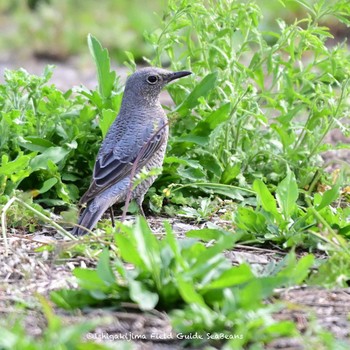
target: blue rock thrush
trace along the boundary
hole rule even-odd
[[[138,70],[127,79],[123,98],[119,114],[111,126],[102,144],[97,156],[90,187],[82,197],[79,203],[86,206],[81,215],[78,224],[90,230],[93,229],[105,211],[114,204],[124,202],[129,189],[134,162],[137,160],[135,176],[144,168],[148,172],[153,168],[162,167],[168,136],[168,128],[166,115],[160,104],[159,95],[163,87],[168,83],[174,80],[192,74],[188,71],[171,72],[163,69],[150,67]],[[156,176],[149,176],[132,190],[131,199],[135,199],[142,213],[142,204],[145,194],[155,180]],[[75,226],[72,232],[76,235],[84,235],[87,231],[80,227]]]

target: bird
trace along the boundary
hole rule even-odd
[[[119,113],[109,129],[97,155],[89,188],[79,201],[79,205],[84,208],[79,218],[78,223],[71,232],[78,237],[87,233],[85,229],[92,230],[105,212],[109,208],[114,204],[124,202],[131,186],[133,171],[136,177],[144,168],[147,173],[152,169],[161,167],[164,159],[169,133],[167,116],[160,103],[159,96],[163,88],[169,83],[175,80],[193,74],[189,71],[178,71],[174,72],[160,68],[152,67],[146,67],[138,70],[129,76],[126,82],[123,96]],[[143,215],[142,203],[146,193],[155,180],[157,176],[148,176],[132,190],[131,199],[135,199],[142,215]]]

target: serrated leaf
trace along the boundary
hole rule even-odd
[[[97,70],[99,89],[100,94],[103,99],[108,99],[111,95],[115,83],[116,77],[116,73],[110,70],[110,60],[109,55],[107,49],[103,48],[99,41],[93,36],[90,33],[88,36],[88,44],[90,52],[95,62]]]
[[[3,163],[7,163],[0,167],[0,175],[3,175],[10,176],[19,171],[21,171],[27,167],[32,157],[27,155],[19,154],[16,159],[10,162],[5,161],[5,157],[3,157],[2,162]]]

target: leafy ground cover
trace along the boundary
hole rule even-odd
[[[278,31],[265,31],[260,27],[261,11],[255,2],[221,2],[205,6],[202,2],[170,1],[159,30],[145,34],[145,39],[154,47],[154,58],[148,62],[157,66],[169,61],[173,70],[190,69],[195,73],[192,78],[169,86],[168,90],[175,104],[169,112],[171,134],[162,172],[147,198],[148,212],[166,217],[156,227],[162,239],[155,238],[154,232],[143,219],[137,218],[135,223],[121,223],[113,229],[108,220],[101,222],[95,236],[51,242],[47,236],[28,235],[42,229],[43,222],[53,225],[60,234],[65,235],[68,224],[76,221],[75,203],[88,184],[96,153],[103,137],[118,111],[122,96],[122,84],[110,65],[109,53],[93,35],[87,39],[97,70],[98,87],[93,91],[83,87],[62,91],[49,82],[53,67],[47,67],[42,76],[32,76],[24,70],[6,71],[4,84],[0,85],[0,153],[0,199],[4,255],[12,256],[5,265],[5,281],[16,272],[25,279],[25,270],[18,267],[25,254],[17,262],[10,249],[18,244],[19,233],[23,230],[22,239],[29,239],[36,258],[51,259],[53,264],[65,260],[75,279],[53,283],[44,293],[50,302],[43,298],[26,300],[10,298],[10,305],[16,300],[20,307],[34,310],[41,309],[44,316],[39,341],[34,342],[15,314],[11,320],[11,327],[1,326],[5,336],[0,341],[2,348],[43,349],[60,338],[59,348],[89,348],[93,346],[81,338],[100,324],[108,322],[104,319],[67,326],[61,319],[82,312],[88,317],[91,308],[135,315],[135,308],[146,318],[156,312],[166,314],[165,334],[178,346],[235,349],[272,347],[275,341],[282,339],[310,348],[346,348],[349,334],[332,334],[308,317],[308,328],[303,330],[292,318],[276,317],[289,305],[277,298],[290,288],[298,286],[340,288],[349,286],[349,165],[338,161],[330,174],[322,160],[322,153],[335,147],[323,141],[334,128],[349,135],[349,50],[345,43],[329,46],[330,30],[320,24],[326,15],[349,26],[350,5],[346,2],[327,3],[320,0],[311,5],[300,0],[308,15],[289,24],[277,19]],[[264,262],[252,262],[246,255],[234,262],[228,255],[238,246],[275,249],[274,257]],[[173,224],[166,223],[173,216],[192,224],[192,228],[177,234]],[[148,335],[138,341],[152,341],[155,325],[150,330],[123,328],[133,335]],[[133,344],[129,342],[98,346],[131,348]],[[133,54],[127,53],[130,71],[136,67]],[[345,142],[334,146],[339,149],[350,148]],[[36,272],[29,266],[29,276]]]

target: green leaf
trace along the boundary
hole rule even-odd
[[[262,206],[264,210],[273,214],[275,218],[280,220],[281,216],[277,209],[276,201],[272,194],[270,192],[267,187],[260,179],[256,179],[253,184],[253,189],[256,191],[258,199]]]
[[[89,290],[99,290],[104,291],[108,290],[108,289],[105,283],[101,278],[96,270],[87,269],[83,268],[75,268],[73,271],[73,275],[77,278],[79,286],[82,288]]]
[[[234,286],[245,283],[251,280],[255,277],[250,268],[248,264],[242,264],[237,267],[233,267],[230,269],[223,272],[220,277],[216,279],[209,284],[204,287],[203,291],[214,289],[221,289]]]
[[[53,302],[60,307],[67,310],[71,310],[77,308],[82,308],[88,306],[92,306],[100,301],[92,297],[89,291],[84,289],[80,290],[68,289],[62,289],[60,290],[51,292],[50,297]]]
[[[144,268],[145,266],[142,259],[140,258],[139,253],[137,249],[133,244],[132,240],[122,234],[116,234],[115,236],[115,240],[119,249],[119,253],[121,257],[124,261],[132,264],[136,266],[137,267]]]
[[[139,305],[140,309],[145,311],[154,309],[157,304],[159,300],[159,297],[157,293],[150,292],[142,282],[134,280],[129,280],[130,294],[130,298]]]
[[[296,209],[296,202],[299,195],[298,188],[295,176],[293,172],[287,166],[287,174],[285,178],[278,184],[276,191],[276,198],[280,208],[281,208],[285,219],[286,221]]]
[[[156,281],[159,281],[160,272],[161,266],[160,249],[158,240],[153,234],[148,225],[146,221],[143,217],[138,217],[135,224],[134,233],[134,237],[135,241],[134,243],[137,248],[139,255],[142,260],[144,264],[146,269],[155,277]]]
[[[205,228],[206,229],[192,230],[191,230],[186,233],[186,237],[194,238],[198,238],[202,240],[207,242],[213,240],[217,240],[221,238],[221,237],[230,234],[231,236],[231,233],[222,230]]]
[[[174,139],[174,143],[178,143],[185,142],[192,143],[197,145],[204,146],[208,144],[208,138],[206,137],[193,135],[191,132],[191,134],[178,137]]]
[[[177,111],[180,114],[187,113],[189,109],[191,109],[198,105],[199,103],[198,99],[201,97],[206,97],[210,92],[216,86],[217,76],[217,72],[213,72],[215,73],[210,73],[199,83],[196,86],[183,102],[178,108]]]
[[[48,167],[48,162],[50,161],[56,164],[63,160],[71,151],[72,150],[61,147],[52,147],[50,148],[49,148],[41,154],[33,158],[30,163],[30,166],[34,172],[35,171],[41,169],[47,169]]]
[[[31,151],[39,152],[42,153],[47,149],[51,147],[55,147],[54,143],[46,139],[39,137],[35,136],[29,137],[31,136],[25,137],[20,136],[19,139],[19,145]]]
[[[301,284],[305,279],[308,276],[310,268],[313,266],[315,258],[311,253],[303,257],[297,262],[295,254],[296,253],[292,252],[286,256],[282,262],[287,266],[279,272],[276,276],[279,277],[286,277],[286,286],[291,286]]]
[[[246,194],[251,194],[255,193],[251,190],[235,186],[216,183],[212,183],[206,182],[201,183],[197,182],[198,183],[194,183],[187,185],[196,188],[202,189],[204,191],[208,193],[215,193],[220,194],[229,198],[241,201],[245,200],[244,199],[243,194],[248,195]]]
[[[221,258],[221,254],[224,250],[228,249],[232,249],[234,244],[240,237],[240,235],[229,234],[231,235],[221,236],[215,245],[211,246],[201,253],[201,255],[197,257],[195,264],[191,268],[190,274],[194,276],[195,275],[201,276],[204,271],[210,267],[211,259],[216,257]],[[215,263],[214,258],[213,263],[214,265]]]
[[[176,281],[179,289],[180,294],[183,300],[188,304],[197,304],[202,306],[203,307],[207,307],[205,302],[202,296],[197,292],[196,291],[192,282],[189,282],[185,281],[181,275],[177,275],[176,277]]]
[[[266,228],[266,220],[265,216],[261,213],[257,211],[255,211],[251,208],[243,207],[239,207],[237,213],[235,222],[238,228],[249,231],[259,234],[265,232]]]
[[[210,135],[211,132],[219,125],[229,119],[231,115],[230,114],[231,105],[230,103],[226,103],[221,106],[210,114],[204,119],[197,124],[195,128],[191,131],[191,134],[195,135],[206,136]]]
[[[323,193],[321,203],[315,208],[318,212],[324,208],[332,203],[338,198],[340,194],[339,189],[340,191],[340,187],[343,182],[343,173],[340,173],[335,184],[334,184],[332,188]]]
[[[104,281],[106,285],[113,285],[116,281],[116,279],[111,268],[110,263],[109,252],[107,248],[106,247],[100,255],[99,254],[99,259],[96,270],[99,277]]]
[[[88,36],[88,44],[90,52],[95,62],[97,70],[99,87],[99,92],[103,99],[109,99],[115,83],[116,77],[116,73],[110,70],[110,60],[109,55],[107,49],[103,49],[99,41],[93,36],[90,33]]]
[[[0,175],[10,176],[28,167],[30,161],[32,157],[27,155],[23,155],[23,153],[20,153],[14,161],[8,162],[8,157],[4,155],[3,154],[2,160],[2,164],[3,164],[0,168]]]
[[[240,172],[241,168],[241,163],[240,165],[239,163],[232,166],[230,165],[226,166],[226,167],[224,171],[221,176],[220,183],[226,184],[230,184],[237,176]]]
[[[39,193],[41,193],[41,194],[46,192],[52,188],[58,181],[57,178],[53,178],[46,180],[43,184],[41,188],[39,189]]]

